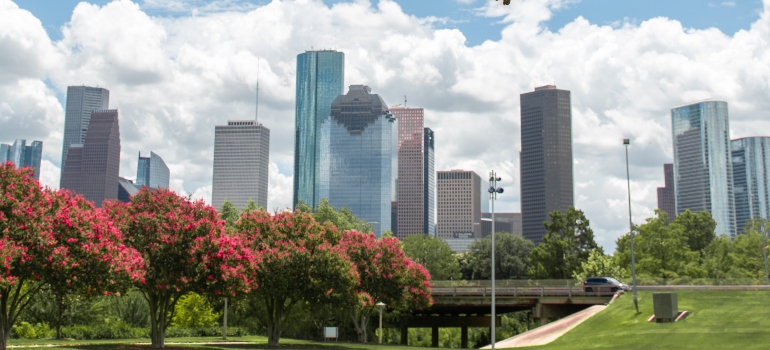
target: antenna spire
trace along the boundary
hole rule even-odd
[[[404,106],[406,109],[407,105],[407,97],[408,96],[404,95]]]
[[[260,59],[258,56],[258,68],[257,73],[256,92],[256,100],[255,117],[255,121],[258,125],[258,117],[259,97],[259,77]]]

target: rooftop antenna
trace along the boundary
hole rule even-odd
[[[258,56],[258,69],[257,73],[256,92],[256,102],[255,117],[255,121],[258,125],[258,116],[259,96],[259,73],[260,63],[260,59]]]
[[[407,108],[407,97],[408,96],[404,95],[404,108]]]

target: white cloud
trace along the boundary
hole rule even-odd
[[[111,89],[111,107],[120,109],[122,145],[121,175],[134,178],[137,152],[156,151],[171,168],[174,189],[210,201],[214,125],[253,116],[257,63],[260,59],[260,119],[271,131],[271,158],[268,209],[289,207],[291,200],[296,55],[310,49],[335,48],[346,54],[346,84],[368,84],[390,104],[400,103],[406,94],[410,105],[426,108],[426,125],[436,132],[436,169],[469,168],[484,176],[493,169],[501,174],[506,191],[495,206],[501,211],[519,210],[519,94],[549,83],[572,91],[575,186],[575,205],[585,211],[606,251],[614,250],[614,238],[628,230],[624,137],[632,138],[629,150],[633,213],[636,224],[651,215],[656,205],[655,187],[663,185],[662,163],[671,162],[670,107],[710,96],[729,101],[732,137],[751,136],[770,128],[770,0],[765,0],[762,16],[748,29],[729,36],[715,29],[697,30],[684,28],[677,20],[661,18],[601,27],[581,17],[553,32],[542,23],[552,17],[553,10],[572,4],[571,0],[514,1],[509,7],[487,0],[480,13],[503,22],[500,39],[469,48],[461,31],[432,28],[435,19],[409,16],[393,1],[339,3],[327,8],[320,0],[275,1],[252,9],[237,8],[238,1],[220,2],[217,10],[197,1],[166,2],[173,17],[151,17],[141,10],[162,4],[148,0],[141,5],[119,0],[100,7],[81,2],[63,30],[63,40],[51,43],[38,20],[7,0],[0,0],[0,48],[4,54],[0,61],[0,142],[21,136],[45,141],[44,182],[58,183],[53,170],[59,164],[63,110],[54,96],[65,93],[67,85],[100,85]]]

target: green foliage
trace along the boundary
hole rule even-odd
[[[122,296],[111,298],[111,306],[114,313],[118,318],[133,328],[142,328],[148,325],[150,316],[149,307],[139,291],[134,290],[125,294]]]
[[[36,323],[35,325],[31,325],[30,323],[22,321],[12,327],[12,331],[15,338],[30,339],[38,339],[49,338],[55,335],[55,331],[49,328],[48,324],[44,323]]]
[[[441,239],[424,234],[418,234],[406,237],[402,242],[402,248],[407,257],[424,266],[430,273],[432,280],[438,280],[461,279],[460,266],[451,249],[447,243]]]
[[[495,275],[496,279],[514,279],[526,277],[530,264],[530,254],[535,247],[533,242],[515,234],[501,232],[495,234]],[[466,259],[466,268],[470,274],[469,278],[474,280],[481,279],[491,279],[491,235],[482,239],[473,242],[470,247],[470,251],[464,256]]]
[[[232,227],[237,219],[240,217],[240,211],[229,199],[225,199],[223,203],[220,211],[221,217],[226,223],[228,227]]]
[[[328,199],[324,198],[319,203],[312,215],[316,222],[323,225],[328,221],[340,231],[355,230],[364,233],[369,233],[374,231],[371,225],[362,219],[357,219],[348,208],[343,207],[338,211],[330,205]],[[299,211],[307,210],[307,204]]]
[[[688,209],[678,215],[675,219],[672,225],[674,230],[684,238],[685,242],[691,251],[700,251],[706,248],[712,240],[716,237],[715,230],[717,223],[706,210],[696,214],[692,212]],[[658,215],[666,220],[668,220],[667,216],[664,218],[665,213],[660,212]]]
[[[260,210],[264,210],[264,208],[257,206],[257,204],[251,199],[250,198],[246,205],[242,210],[242,212],[248,213],[253,211]]]
[[[185,327],[208,327],[217,326],[219,318],[221,314],[215,312],[209,302],[202,296],[196,293],[192,292],[181,297],[177,303],[172,321],[172,326]]]
[[[591,250],[588,260],[581,264],[581,269],[573,275],[573,278],[581,281],[589,277],[596,276],[601,276],[614,277],[620,279],[627,277],[629,274],[627,270],[617,265],[612,257],[605,255],[600,249]]]
[[[560,211],[554,211],[550,213],[550,220],[544,223],[547,232],[543,239],[543,243],[539,245],[531,252],[531,266],[529,270],[530,277],[536,279],[569,279],[580,271],[583,262],[587,261],[591,251],[600,249],[594,240],[594,236],[588,220],[582,211],[570,206],[565,214]]]

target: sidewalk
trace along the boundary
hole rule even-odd
[[[517,335],[508,339],[500,341],[495,344],[496,348],[506,348],[543,345],[551,342],[575,327],[596,313],[604,309],[606,305],[595,305],[584,310],[559,320],[523,333]],[[481,349],[491,349],[489,345]]]

